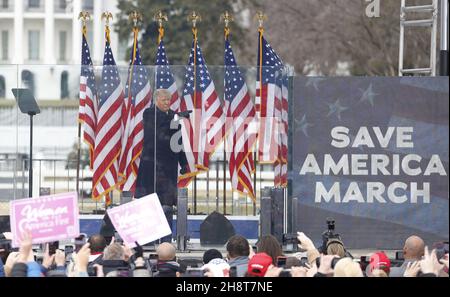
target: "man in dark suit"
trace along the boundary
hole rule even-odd
[[[153,193],[157,193],[170,227],[172,230],[173,216],[173,208],[177,203],[177,191],[178,163],[182,169],[181,174],[187,163],[184,152],[180,150],[181,140],[180,126],[175,118],[177,114],[170,109],[170,102],[171,94],[166,90],[160,89],[155,92],[155,103],[149,108],[145,110],[143,115],[144,129],[144,142],[143,147],[136,184],[135,198],[139,198]],[[161,238],[161,242],[171,242],[171,235]]]

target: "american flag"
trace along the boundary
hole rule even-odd
[[[226,144],[230,147],[229,160],[229,166],[232,188],[237,191],[248,195],[255,201],[255,194],[253,189],[251,173],[254,172],[254,166],[252,149],[256,141],[256,134],[252,134],[249,130],[254,121],[256,113],[255,107],[251,99],[247,86],[235,59],[228,36],[225,40],[225,79],[224,83],[225,89],[225,97],[227,108],[227,135]]]
[[[180,100],[177,89],[176,83],[173,75],[170,69],[169,62],[166,54],[163,40],[161,38],[158,48],[156,60],[156,70],[155,81],[156,89],[165,89],[169,91],[171,95],[170,108],[172,110],[175,112],[179,111],[180,104]]]
[[[121,184],[121,190],[126,191],[134,191],[140,161],[140,157],[143,147],[143,113],[145,109],[149,107],[151,102],[152,92],[148,76],[147,69],[142,64],[136,33],[135,43],[131,54],[130,67],[128,74],[128,79],[125,91],[125,95],[126,99],[122,109],[123,133],[121,154],[119,164],[119,171],[122,177]]]
[[[287,169],[288,147],[287,135],[288,127],[288,77],[283,73],[278,76],[277,81],[277,92],[280,96],[280,99],[276,101],[276,110],[275,108],[276,116],[276,139],[278,146],[278,156],[276,161],[274,164],[275,182],[275,186],[283,187],[287,187]]]
[[[193,112],[190,118],[189,125],[184,131],[188,133],[189,143],[184,142],[185,152],[188,164],[187,173],[179,178],[179,187],[186,187],[199,170],[208,170],[210,156],[223,139],[224,135],[225,121],[225,115],[223,106],[215,90],[215,87],[203,58],[200,46],[198,44],[196,37],[194,37],[185,79],[183,94],[180,104],[180,111],[192,110]]]
[[[256,108],[259,115],[259,151],[258,149],[259,162],[263,164],[274,164],[275,176],[275,186],[282,186],[282,170],[287,171],[287,166],[283,170],[283,156],[282,152],[283,148],[283,126],[282,122],[283,112],[282,95],[283,65],[282,61],[265,39],[261,30],[259,34],[258,59],[258,67],[256,87]],[[286,151],[287,149],[287,138],[286,140]]]
[[[85,34],[83,32],[82,41],[81,69],[80,80],[80,91],[79,120],[82,125],[84,131],[83,135],[84,141],[89,145],[90,159],[90,167],[93,168],[93,158],[95,142],[95,133],[98,109],[97,102],[97,95],[92,61],[91,59],[89,47],[87,43]]]
[[[289,106],[288,97],[289,99],[288,85],[289,81],[286,73],[283,73],[282,82],[282,124],[281,129],[282,127],[281,138],[281,158],[282,162],[280,187],[287,187],[288,179],[288,137],[288,114]]]
[[[110,198],[109,193],[113,190],[117,183],[119,170],[118,165],[118,159],[120,156],[121,146],[122,126],[121,115],[123,102],[125,98],[118,71],[110,45],[110,41],[107,34],[103,64],[102,76],[99,93],[99,108],[96,132],[94,156],[93,193],[93,198],[97,200],[104,196],[107,203]]]

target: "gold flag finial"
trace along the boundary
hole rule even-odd
[[[192,23],[193,28],[197,28],[196,27],[197,22],[201,21],[201,17],[197,12],[193,11],[192,12],[188,17],[188,21],[192,22]]]
[[[113,16],[111,12],[110,12],[107,11],[103,12],[101,16],[102,20],[105,19],[106,25],[107,26],[109,26],[110,19],[113,19]]]
[[[129,20],[132,21],[135,28],[137,27],[139,21],[142,21],[142,16],[139,12],[135,11],[132,11],[129,15]]]
[[[259,28],[262,29],[264,24],[264,20],[265,22],[267,19],[267,15],[265,15],[262,11],[258,11],[255,17],[259,24]]]
[[[163,21],[166,21],[167,23],[168,19],[167,14],[166,14],[162,12],[164,11],[160,10],[154,15],[154,21],[158,22],[159,27],[162,28],[163,26]]]
[[[224,12],[226,13],[224,13],[220,16],[220,20],[224,22],[225,26],[225,28],[228,28],[229,27],[229,23],[233,21],[234,21],[234,19],[232,15],[227,11]]]
[[[78,19],[81,19],[84,27],[85,25],[86,27],[86,23],[89,19],[90,21],[90,15],[88,11],[81,11],[79,14]]]
[[[159,27],[158,30],[159,34],[158,39],[158,44],[160,43],[164,36],[164,32],[163,21],[168,21],[168,18],[166,14],[161,11],[163,10],[159,10],[154,16],[154,21],[158,22]]]

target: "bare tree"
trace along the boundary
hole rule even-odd
[[[381,14],[379,18],[369,18],[365,13],[368,2],[361,0],[329,0],[325,1],[309,0],[284,0],[270,1],[258,1],[253,10],[262,9],[268,14],[269,18],[265,25],[266,29],[265,35],[286,63],[295,66],[297,74],[319,73],[325,75],[336,75],[340,63],[347,63],[351,75],[372,75],[395,76],[398,72],[399,31],[400,23],[400,1],[391,0],[381,1]],[[405,67],[426,67],[429,62],[430,29],[419,28],[406,30],[406,38]],[[409,1],[408,5],[430,3],[424,0]]]

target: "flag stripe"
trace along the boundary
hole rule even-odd
[[[142,64],[137,38],[137,31],[135,31],[133,50],[131,57],[126,90],[128,108],[126,110],[126,116],[123,124],[122,149],[119,164],[119,172],[122,177],[120,182],[122,191],[134,191],[137,174],[140,162],[140,157],[143,146],[143,116],[144,110],[150,106],[152,90],[149,82],[147,70]]]
[[[120,155],[121,148],[122,126],[122,116],[123,102],[125,97],[123,91],[120,81],[119,73],[110,46],[109,39],[107,34],[103,64],[102,75],[102,80],[100,86],[97,124],[95,131],[95,143],[93,169],[94,169],[93,180],[93,198],[97,200],[105,196],[105,203],[109,204],[111,200],[110,192],[115,188],[118,182],[118,159]]]
[[[250,196],[254,202],[256,198],[254,192],[251,175],[253,166],[252,150],[256,141],[256,137],[252,137],[249,128],[256,118],[255,106],[251,100],[248,89],[237,65],[235,59],[228,37],[226,37],[225,42],[225,92],[225,100],[228,102],[227,107],[227,130],[228,134],[227,143],[232,152],[228,154],[229,162],[229,168],[233,190]]]

